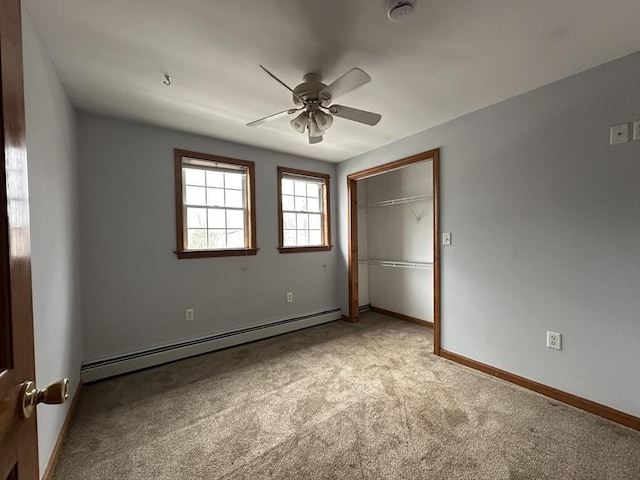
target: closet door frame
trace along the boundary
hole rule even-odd
[[[404,167],[413,164],[426,161],[432,161],[433,185],[433,267],[434,296],[433,300],[434,310],[433,328],[434,332],[434,354],[440,355],[441,310],[440,303],[441,290],[440,285],[440,222],[439,213],[440,207],[439,164],[440,148],[434,149],[347,175],[348,207],[348,287],[349,309],[348,321],[356,323],[359,319],[358,266],[358,220],[357,181]]]

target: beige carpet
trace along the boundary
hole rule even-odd
[[[640,479],[640,433],[432,355],[432,331],[373,313],[366,313],[359,324],[336,322],[85,386],[73,423],[56,470],[55,480],[91,479],[412,479]]]

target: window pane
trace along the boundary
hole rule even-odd
[[[205,188],[201,187],[186,186],[186,203],[192,205],[205,205]]]
[[[290,195],[283,195],[282,198],[282,209],[285,211],[291,211],[295,209],[294,197]]]
[[[206,171],[206,178],[207,186],[212,187],[224,188],[224,173],[222,172],[210,171]]]
[[[285,195],[293,195],[294,193],[294,183],[292,180],[288,179],[283,179],[282,182],[282,194]]]
[[[294,183],[294,187],[295,195],[300,196],[306,196],[306,182],[302,181],[295,181]]]
[[[300,247],[321,246],[327,243],[325,228],[328,217],[328,212],[324,212],[325,204],[328,200],[327,196],[326,181],[320,174],[313,174],[309,173],[309,177],[302,177],[290,172],[287,177],[281,179],[282,229],[282,247]],[[280,167],[286,171],[285,167]]]
[[[298,211],[306,211],[307,209],[307,201],[306,197],[302,197],[296,196],[295,199],[295,210]]]
[[[283,228],[286,229],[295,229],[296,227],[296,214],[290,213],[284,213],[283,216]]]
[[[225,209],[208,209],[208,228],[226,228],[225,219]]]
[[[307,186],[307,195],[308,197],[319,198],[319,193],[320,185],[316,183],[308,183]]]
[[[227,229],[244,229],[244,211],[240,210],[227,210],[226,214],[227,218]]]
[[[294,230],[285,230],[284,232],[283,241],[283,245],[286,246],[295,246],[296,244],[297,238],[296,231]]]
[[[217,188],[207,188],[207,206],[217,206],[224,207],[224,190]]]
[[[203,170],[191,168],[184,168],[184,176],[186,185],[200,185],[205,186],[205,173]]]
[[[319,199],[315,198],[309,198],[307,201],[307,211],[314,212],[319,212],[321,211],[320,207],[320,203]]]
[[[209,244],[209,248],[221,248],[226,247],[226,230],[222,229],[216,229],[214,230],[209,230],[208,233]]]
[[[179,240],[178,257],[183,258],[179,253],[184,250],[220,250],[242,248],[256,248],[248,236],[249,229],[253,229],[255,218],[250,213],[249,185],[253,179],[251,175],[254,171],[254,162],[248,162],[246,167],[242,162],[231,159],[227,162],[213,158],[206,154],[185,155],[183,151],[181,170],[182,182],[176,185],[177,201],[182,203],[182,225],[178,225],[177,235]],[[289,182],[292,196],[291,204],[296,206],[293,200],[294,182]],[[205,252],[201,256],[209,256]],[[195,251],[194,256],[200,256]]]
[[[322,242],[322,238],[321,231],[319,230],[310,230],[309,233],[309,241],[311,245],[320,245],[324,242]]]
[[[242,208],[243,206],[243,196],[241,191],[235,190],[225,190],[226,200],[225,204],[227,207]]]
[[[308,214],[297,214],[297,219],[296,217],[297,225],[297,229],[307,229],[309,228],[308,223]]]
[[[243,185],[243,179],[244,175],[237,173],[224,173],[225,179],[225,188],[232,189],[241,190]]]
[[[194,228],[207,228],[206,217],[206,209],[202,208],[193,208],[187,207],[187,228],[193,229]]]
[[[188,229],[187,233],[188,241],[187,249],[207,249],[207,239],[206,235],[207,231],[206,229]]]
[[[239,229],[233,230],[228,231],[227,238],[227,247],[232,248],[239,248],[245,246],[245,237],[243,229]]]
[[[318,214],[310,214],[309,217],[309,228],[312,229],[321,229],[322,216]]]
[[[308,230],[298,230],[297,233],[297,244],[301,246],[305,246],[309,244]]]

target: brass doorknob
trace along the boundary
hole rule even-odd
[[[41,390],[36,389],[35,381],[27,381],[23,383],[21,392],[22,404],[21,415],[24,419],[28,418],[33,414],[36,405],[40,403],[53,404],[62,404],[68,399],[69,393],[69,380],[65,378]]]

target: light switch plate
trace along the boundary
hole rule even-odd
[[[451,233],[447,232],[448,233],[443,233],[442,238],[442,245],[447,246],[451,245]]]
[[[610,145],[626,143],[629,141],[629,124],[625,123],[626,124],[622,124],[610,127]]]
[[[633,134],[632,136],[634,141],[636,140],[640,140],[640,120],[637,120],[633,122]]]

